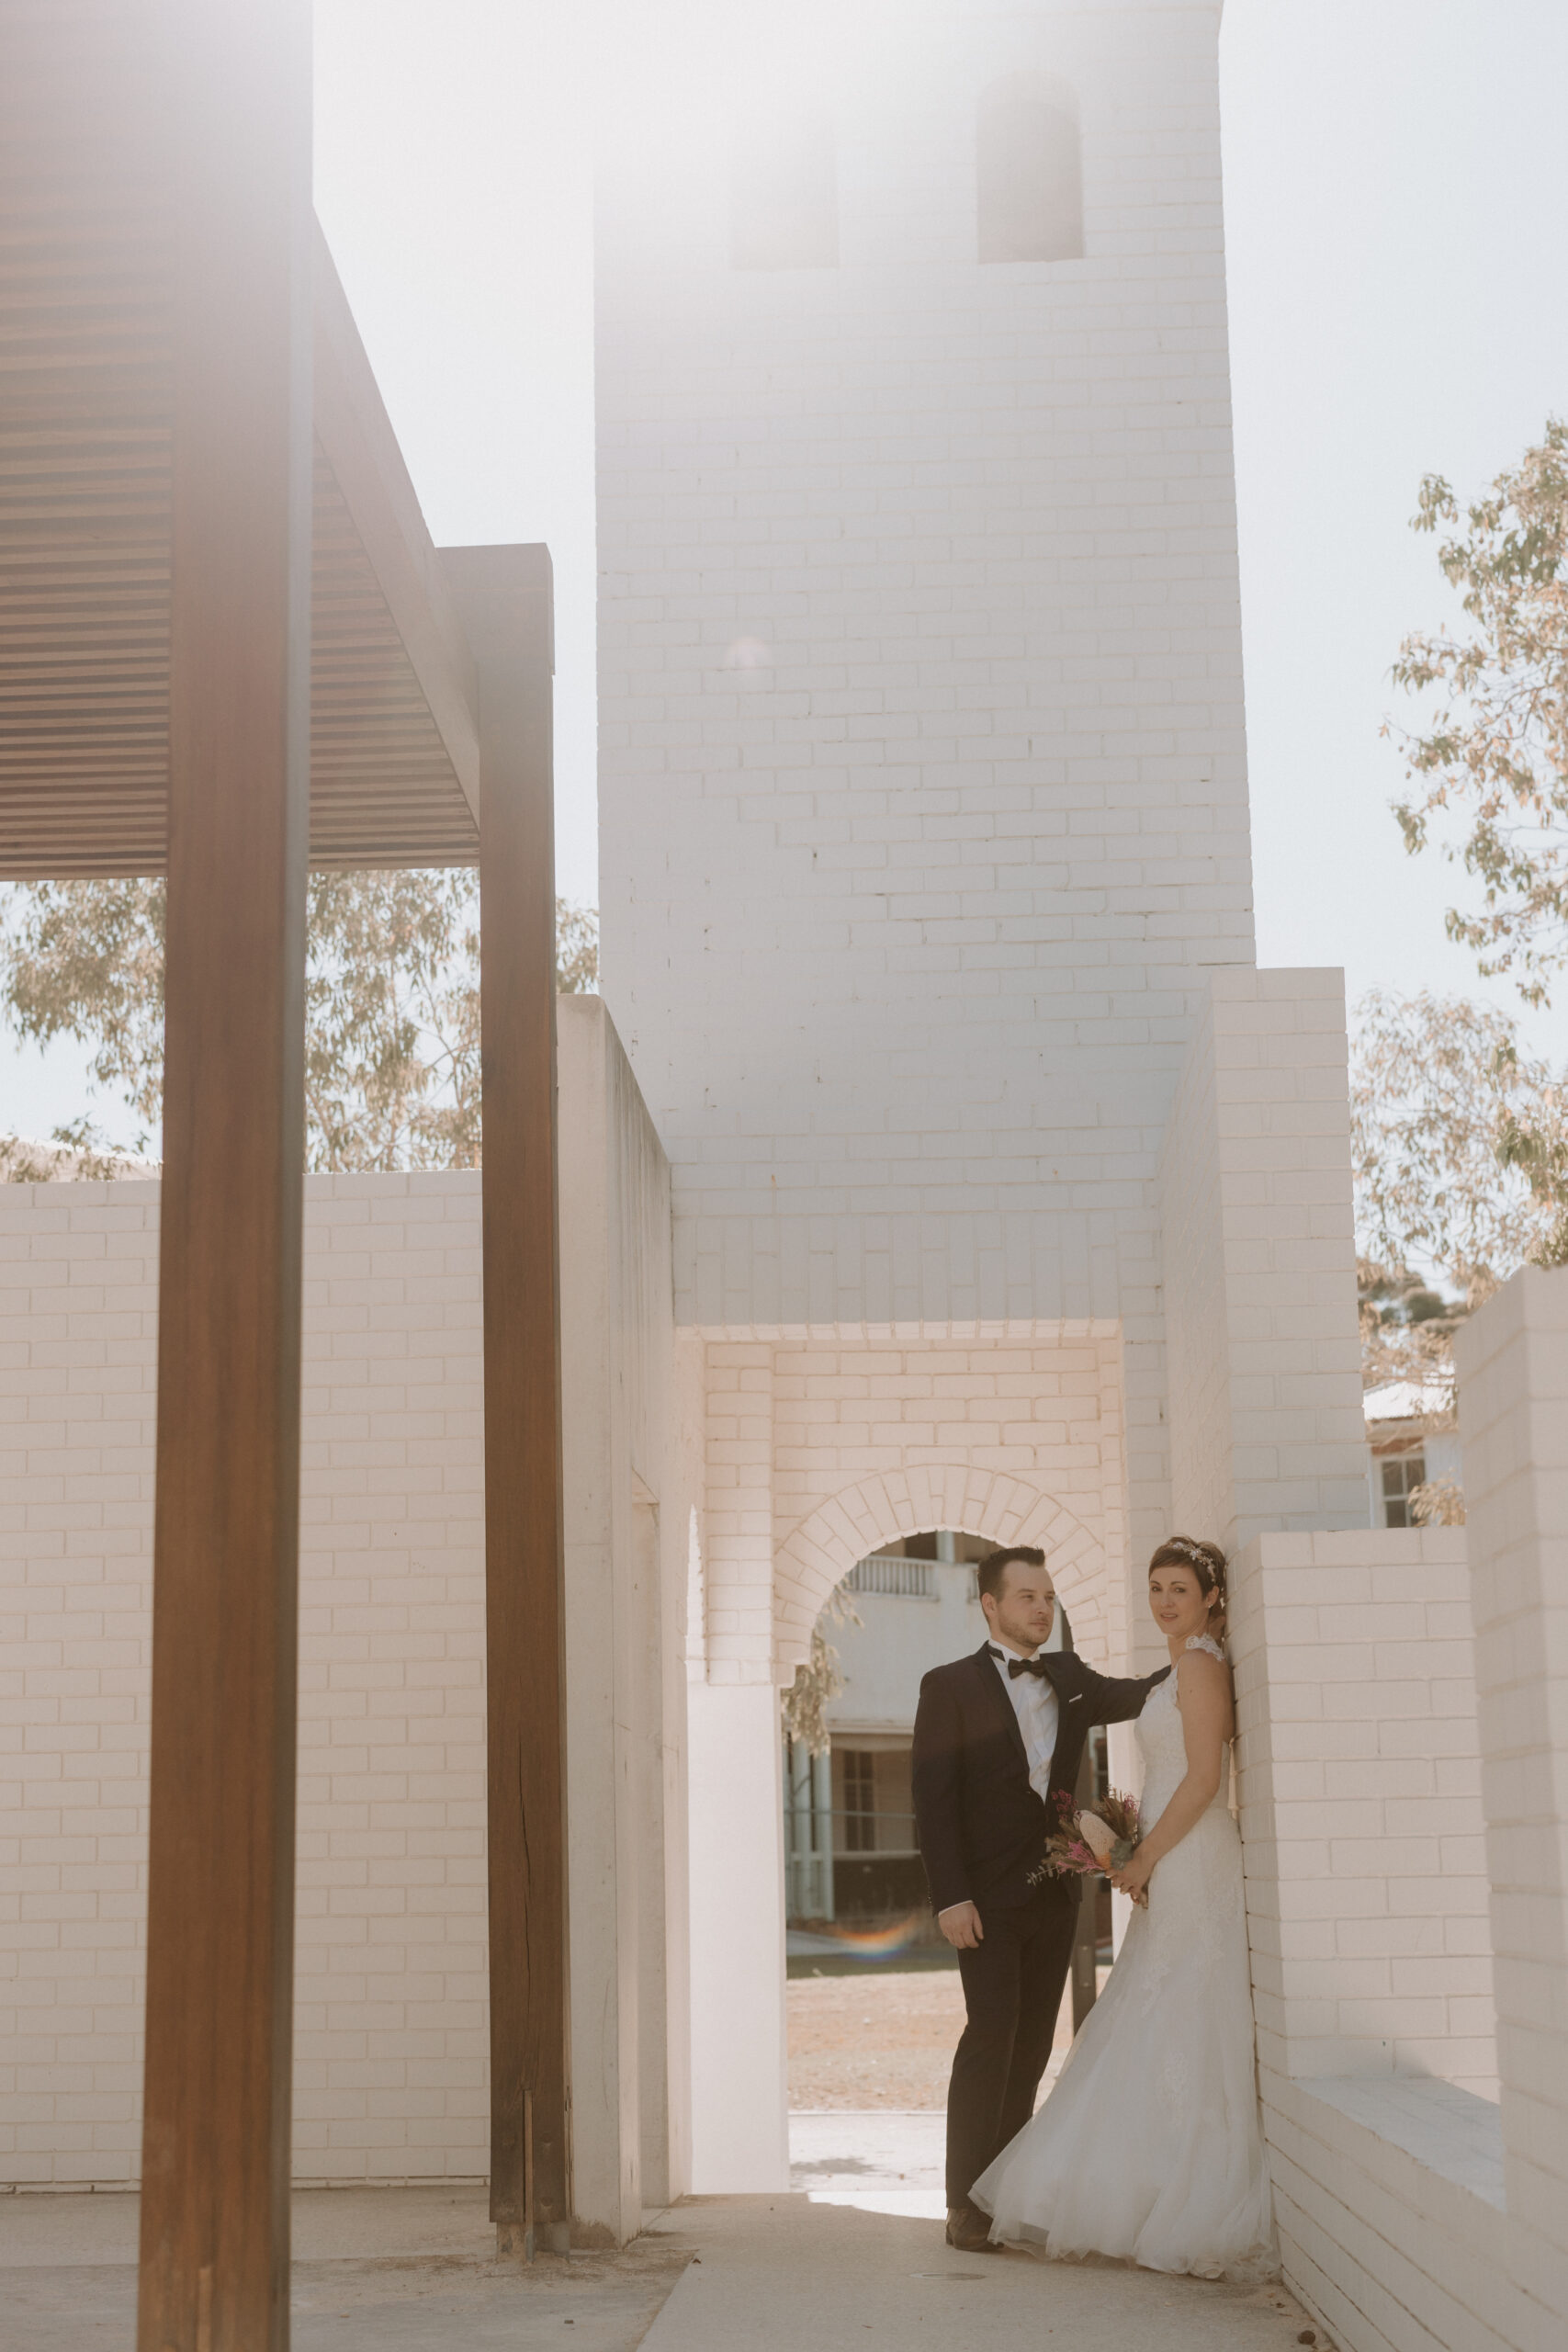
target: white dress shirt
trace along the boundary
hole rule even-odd
[[[1011,1676],[1009,1670],[1009,1659],[1015,1655],[993,1644],[990,1650],[1020,1725],[1029,1763],[1029,1783],[1044,1803],[1050,1803],[1050,1768],[1057,1739],[1059,1709],[1055,1691],[1045,1676],[1032,1673]]]

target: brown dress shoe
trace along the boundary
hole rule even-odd
[[[974,2205],[949,2209],[946,2226],[946,2243],[953,2248],[967,2253],[998,2252],[1002,2249],[992,2241],[989,2234],[991,2224],[989,2217]]]

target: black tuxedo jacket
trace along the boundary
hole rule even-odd
[[[930,1671],[922,1679],[913,1736],[912,1774],[919,1841],[933,1909],[938,1912],[965,1900],[1019,1904],[1029,1898],[1028,1874],[1040,1861],[1046,1835],[1057,1824],[1030,1785],[1024,1737],[989,1642],[976,1654]],[[1142,1679],[1100,1677],[1074,1651],[1046,1654],[1046,1672],[1058,1702],[1058,1728],[1050,1777],[1051,1791],[1074,1790],[1090,1725],[1134,1718],[1169,1667]],[[1077,1902],[1076,1881],[1047,1880],[1043,1892],[1066,1903]]]

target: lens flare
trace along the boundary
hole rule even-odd
[[[829,1939],[847,1956],[865,1962],[879,1962],[895,1956],[916,1944],[924,1914],[918,1908],[884,1927],[861,1930],[833,1928],[821,1931],[825,1941]]]

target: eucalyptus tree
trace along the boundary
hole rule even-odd
[[[480,1148],[478,876],[468,869],[316,873],[309,883],[305,1069],[307,1165],[319,1171],[477,1166]],[[39,883],[12,889],[0,938],[0,1011],[17,1035],[43,1044],[65,1036],[89,1047],[91,1074],[140,1124],[139,1150],[161,1122],[164,888],[160,878]],[[563,991],[592,990],[597,984],[597,925],[593,911],[557,899],[557,982]],[[57,1141],[101,1149],[103,1138],[79,1125]]]

